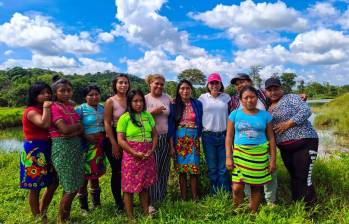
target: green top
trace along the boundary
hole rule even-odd
[[[116,127],[117,132],[124,133],[127,141],[142,142],[146,141],[147,142],[151,142],[152,140],[152,128],[155,127],[155,122],[153,116],[148,112],[141,112],[141,116],[140,117],[137,113],[135,116],[136,120],[142,123],[142,127],[139,127],[134,124],[131,120],[130,114],[126,111],[119,119],[117,125],[117,129]]]

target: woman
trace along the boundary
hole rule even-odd
[[[313,164],[317,156],[318,146],[318,136],[308,119],[311,114],[311,112],[308,106],[298,95],[292,94],[283,94],[280,80],[276,78],[269,78],[265,83],[265,87],[267,91],[267,95],[271,102],[270,111],[273,118],[272,122],[274,131],[276,136],[276,141],[277,145],[280,150],[283,161],[291,177],[291,187],[293,201],[304,199],[305,203],[311,203],[315,202],[316,198],[314,187],[312,183],[312,172]]]
[[[78,196],[80,203],[80,208],[84,211],[89,211],[88,202],[87,185],[89,181],[92,199],[93,207],[100,206],[100,196],[101,190],[99,184],[99,178],[106,173],[105,163],[104,165],[105,156],[103,148],[104,144],[105,136],[104,123],[103,119],[104,115],[104,107],[99,103],[100,99],[100,89],[95,85],[89,85],[83,90],[83,94],[85,97],[86,102],[75,109],[79,115],[84,129],[84,136],[87,149],[85,153],[85,163],[84,167],[85,173],[85,185],[78,191]]]
[[[65,223],[69,219],[72,202],[80,187],[84,186],[84,168],[83,170],[84,161],[83,152],[80,135],[83,134],[83,127],[80,123],[79,115],[75,112],[74,108],[70,101],[72,99],[73,91],[72,85],[70,81],[63,79],[57,79],[52,85],[53,94],[54,98],[54,102],[51,107],[51,126],[49,130],[52,141],[52,161],[58,175],[60,184],[63,188],[63,195],[60,202],[59,213],[59,222]]]
[[[202,131],[202,117],[203,111],[201,102],[190,97],[192,96],[193,86],[188,80],[181,80],[177,86],[175,104],[170,104],[170,115],[169,122],[171,155],[176,155],[176,169],[179,174],[179,181],[182,201],[187,199],[187,174],[190,174],[190,179],[192,195],[192,200],[194,201],[198,200],[198,181],[200,158],[200,139]]]
[[[51,162],[51,143],[49,139],[49,133],[47,129],[50,125],[51,114],[50,113],[50,108],[52,104],[51,100],[52,90],[48,84],[41,82],[36,82],[30,86],[28,93],[28,98],[27,107],[24,112],[22,120],[24,139],[24,147],[21,151],[20,158],[20,187],[24,189],[29,189],[29,204],[34,217],[41,215],[44,223],[48,222],[46,213],[55,191],[58,185],[56,175]],[[42,197],[41,204],[39,201],[41,189],[47,187]]]
[[[249,86],[243,88],[240,92],[240,98],[243,108],[235,110],[230,114],[227,126],[226,147],[226,165],[227,169],[232,171],[233,193],[233,199],[234,207],[238,207],[243,202],[244,196],[244,190],[245,184],[250,185],[251,189],[250,208],[252,212],[256,212],[261,202],[262,187],[272,180],[270,173],[275,172],[276,162],[276,147],[271,122],[271,116],[267,111],[256,109],[257,103],[257,92],[255,88]]]
[[[202,120],[203,126],[202,142],[208,169],[208,175],[211,184],[210,191],[211,194],[215,194],[218,189],[221,188],[228,191],[230,190],[229,176],[225,166],[225,139],[228,115],[229,110],[228,105],[230,101],[230,96],[224,92],[224,89],[220,75],[218,73],[214,73],[208,76],[207,90],[208,92],[201,95],[198,100],[203,104],[203,116]]]
[[[106,155],[108,159],[112,170],[111,181],[111,188],[115,203],[118,210],[120,211],[124,209],[124,206],[121,194],[121,164],[122,150],[118,144],[117,139],[116,130],[117,123],[121,115],[126,111],[127,103],[126,97],[128,92],[130,88],[130,84],[128,76],[123,74],[120,74],[115,77],[112,82],[112,87],[114,95],[107,100],[105,104],[104,121],[104,125],[106,133],[107,139],[106,144],[104,150]]]
[[[145,111],[146,105],[144,96],[141,90],[131,90],[127,96],[127,113],[123,114],[120,118],[117,125],[117,131],[118,141],[123,150],[124,150],[122,162],[122,189],[124,196],[125,209],[129,219],[133,219],[133,194],[138,193],[144,216],[149,214],[149,203],[148,188],[156,182],[156,168],[154,152],[157,146],[158,138],[155,126],[155,122],[151,114]]]
[[[157,169],[158,179],[154,185],[150,187],[149,192],[150,199],[149,214],[155,212],[155,208],[153,206],[155,203],[163,201],[166,195],[167,189],[167,184],[169,175],[170,165],[170,157],[168,139],[168,120],[170,103],[170,99],[168,95],[164,93],[165,78],[159,74],[155,74],[153,75],[149,75],[146,79],[147,85],[148,83],[150,89],[150,93],[145,96],[146,103],[147,107],[147,111],[151,113],[155,120],[156,128],[158,135],[158,140],[157,147],[155,150],[155,156]]]

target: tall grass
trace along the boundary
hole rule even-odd
[[[0,109],[0,127],[1,129],[11,127],[16,127],[21,125],[21,121],[24,109],[25,108],[7,108],[3,107],[1,108]]]
[[[322,160],[317,160],[314,169],[314,184],[316,188],[318,196],[318,204],[310,209],[306,209],[303,203],[291,203],[290,199],[289,180],[286,170],[279,158],[278,165],[278,180],[279,184],[278,193],[278,204],[273,208],[263,205],[258,213],[254,215],[247,212],[236,214],[232,214],[232,205],[230,195],[225,192],[220,192],[215,196],[206,195],[204,190],[201,191],[201,197],[200,201],[196,203],[179,201],[177,175],[172,171],[169,186],[169,193],[166,201],[159,205],[158,213],[151,219],[142,217],[138,200],[136,203],[135,211],[138,223],[260,223],[349,223],[349,156],[344,154],[339,154],[334,157]],[[1,203],[0,210],[0,223],[34,223],[27,200],[27,191],[18,188],[18,153],[0,153],[0,199]],[[110,189],[110,168],[107,174],[101,178],[102,198],[102,207],[94,210],[86,217],[81,216],[79,212],[78,200],[74,200],[72,211],[72,223],[125,223],[127,220],[124,214],[116,213]],[[49,209],[48,217],[52,224],[57,218],[58,205],[62,190],[59,188]],[[201,176],[201,187],[205,187],[207,179],[204,173]],[[247,211],[247,203],[243,206]]]
[[[315,119],[315,123],[316,127],[321,128],[329,128],[333,127],[336,132],[341,133],[349,133],[349,93],[347,93],[343,95],[336,98],[332,101],[321,106],[322,107],[318,110],[318,114]]]

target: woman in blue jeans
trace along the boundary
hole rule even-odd
[[[198,100],[202,102],[203,108],[203,119],[202,117],[203,127],[202,142],[208,168],[208,175],[211,184],[210,191],[211,194],[216,194],[217,189],[221,188],[228,191],[231,189],[230,184],[229,176],[225,166],[226,155],[225,154],[225,138],[227,123],[229,109],[228,107],[230,100],[230,96],[223,92],[224,89],[220,75],[217,73],[213,73],[208,78],[207,93],[201,95]]]

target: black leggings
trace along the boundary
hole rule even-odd
[[[303,199],[307,203],[311,203],[315,202],[316,198],[314,187],[312,183],[312,176],[313,164],[317,156],[318,146],[319,142],[317,138],[309,138],[307,139],[303,139],[291,144],[283,145],[277,145],[280,149],[282,159],[290,175],[291,179],[291,185],[292,197],[294,201]]]
[[[104,147],[104,151],[109,161],[112,170],[111,181],[111,188],[114,199],[117,207],[121,210],[123,209],[123,202],[121,192],[121,158],[117,159],[113,156],[112,151],[112,146],[108,138],[106,138]]]

